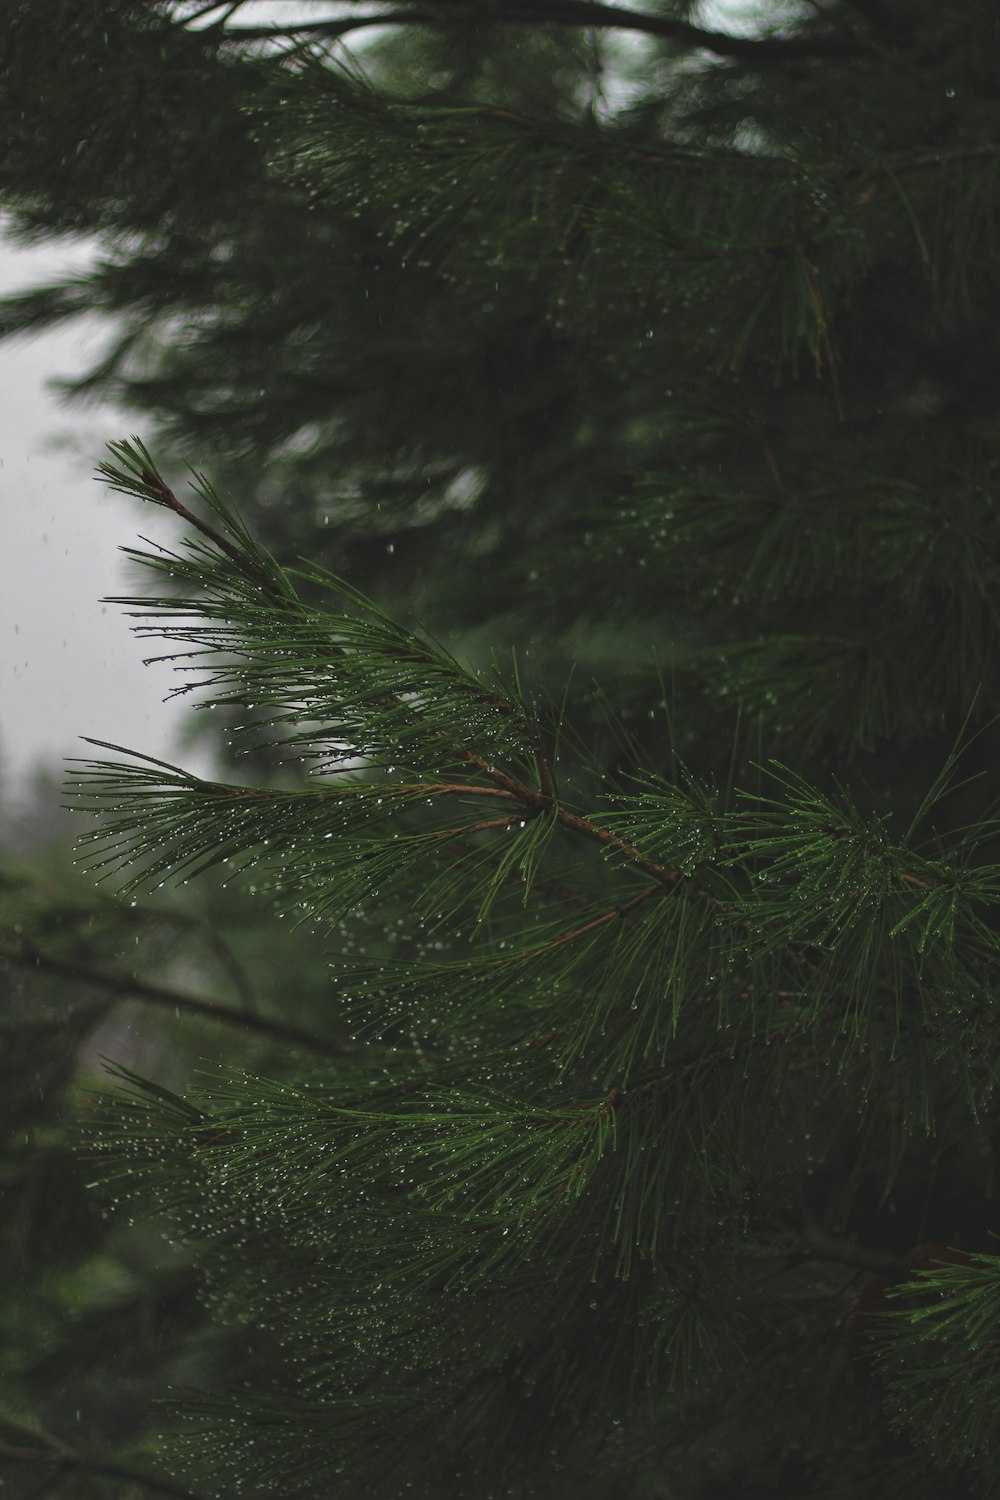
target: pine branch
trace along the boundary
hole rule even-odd
[[[329,1056],[354,1056],[359,1049],[258,1013],[238,1012],[201,997],[146,980],[133,973],[112,968],[103,968],[45,953],[23,937],[17,944],[0,943],[0,957],[21,966],[103,989],[128,998],[236,1026],[270,1039]]]
[[[836,803],[777,766],[778,796],[752,795],[722,816],[715,798],[691,782],[685,791],[655,779],[621,811],[598,818],[575,811],[470,744],[469,722],[497,731],[496,747],[514,767],[532,743],[536,767],[544,762],[540,734],[521,705],[473,680],[452,661],[404,633],[343,584],[316,573],[305,575],[348,596],[360,616],[327,616],[310,610],[203,481],[202,493],[223,519],[233,542],[204,521],[196,529],[214,545],[205,555],[192,543],[194,560],[138,554],[143,562],[180,577],[204,597],[143,601],[142,614],[181,616],[184,623],[141,628],[227,658],[209,681],[232,688],[222,702],[257,704],[272,723],[327,721],[352,757],[415,757],[419,770],[391,782],[349,775],[317,791],[281,792],[205,782],[162,763],[85,765],[81,805],[112,803],[95,835],[104,869],[153,857],[129,886],[166,874],[194,873],[222,861],[269,866],[299,913],[342,918],[449,845],[510,830],[515,837],[483,845],[478,888],[447,874],[424,886],[417,909],[457,929],[478,901],[472,932],[482,927],[516,867],[528,888],[541,854],[556,829],[586,839],[653,884],[571,926],[558,922],[513,943],[495,938],[485,959],[426,965],[403,974],[402,998],[418,1031],[448,1012],[471,1023],[479,978],[527,1005],[546,999],[548,1030],[567,1027],[564,1057],[577,1061],[598,1031],[614,1025],[619,1037],[605,1049],[610,1083],[625,1084],[636,1056],[662,1056],[685,995],[711,973],[722,1011],[753,997],[803,991],[801,1010],[873,1037],[885,1003],[911,989],[930,1008],[938,985],[976,983],[975,973],[954,971],[957,951],[978,969],[997,948],[985,911],[996,903],[1000,874],[988,865],[926,859],[888,841],[879,825]],[[101,471],[116,486],[188,517],[141,447],[116,445],[125,466]],[[584,961],[598,960],[584,1017],[564,988],[559,1010],[552,1007],[557,953],[581,980]],[[672,996],[665,1016],[622,1016],[624,997],[639,992]],[[383,995],[382,1013],[399,1012],[399,987],[386,965],[366,1000]],[[618,920],[657,889],[669,895],[628,932]],[[467,784],[442,773],[442,753],[472,773]],[[512,805],[499,817],[474,816],[481,799]],[[593,944],[615,924],[617,935],[598,955]],[[847,642],[817,640],[829,657]],[[391,833],[405,813],[415,831]],[[219,554],[236,572],[232,583],[218,565]],[[465,818],[439,810],[456,799]],[[795,967],[809,953],[807,985]],[[309,726],[289,742],[317,739]],[[262,602],[260,573],[271,580]]]
[[[941,1461],[962,1462],[979,1455],[992,1436],[1000,1384],[1000,1350],[996,1335],[1000,1313],[1000,1257],[994,1254],[960,1251],[939,1243],[915,1247],[904,1263],[907,1274],[886,1290],[886,1311],[870,1315],[868,1331],[884,1381],[891,1422]]]
[[[470,784],[438,783],[395,784],[392,789],[393,798],[430,795],[496,795],[517,800],[531,817],[541,817],[551,812],[558,824],[622,856],[662,885],[673,886],[680,877],[677,871],[669,869],[627,843],[610,830],[554,801],[554,778],[534,727],[524,718],[520,725],[531,737],[540,783],[536,791],[477,751],[462,745],[448,746],[472,770],[495,783],[489,790]],[[316,627],[278,571],[265,567],[263,556],[227,511],[223,513],[242,546],[238,546],[182,503],[158,474],[148,452],[139,443],[112,445],[112,450],[125,463],[121,470],[102,464],[99,473],[112,487],[168,509],[192,526],[226,557],[241,577],[312,631]],[[250,789],[232,789],[197,783],[201,794],[238,799],[270,795]],[[502,717],[512,717],[511,705],[495,694],[476,689],[483,702]],[[410,708],[398,696],[381,700],[388,709],[409,714]],[[202,638],[197,634],[171,627],[172,635],[197,641]],[[463,832],[461,828],[440,831],[439,838]],[[136,554],[144,561],[157,561],[146,554]],[[134,600],[113,600],[119,603],[138,603]],[[196,781],[186,778],[192,788]]]
[[[244,581],[306,628],[309,645],[331,623],[339,625],[349,644],[358,644],[350,629],[370,627],[359,639],[395,651],[398,657],[440,677],[442,667],[493,714],[512,722],[514,728],[531,739],[538,757],[542,754],[533,727],[519,707],[455,669],[456,664],[402,631],[346,584],[316,568],[304,575],[309,582],[334,589],[366,613],[360,625],[345,615],[334,622],[313,615],[302,606],[285,572],[257,545],[232,511],[228,509],[202,477],[199,490],[221,518],[234,542],[183,504],[160,476],[146,447],[137,439],[132,443],[109,444],[122,466],[98,465],[98,477],[113,489],[167,508],[205,537],[228,560]],[[206,569],[195,548],[193,564],[166,554],[166,560],[130,549],[123,549],[137,560],[174,576],[175,571],[195,583],[212,588],[214,571]],[[459,744],[448,748],[474,769],[524,799],[532,794],[487,758]],[[210,618],[226,617],[225,605],[160,599],[156,608],[145,607],[141,613],[168,613],[173,609],[203,613]],[[403,716],[410,712],[402,696],[392,692],[383,696],[365,690],[365,700]],[[203,636],[176,628],[153,628],[151,632],[201,642]],[[113,598],[104,602],[146,605],[145,599]],[[328,650],[343,660],[346,649],[324,641]],[[233,599],[231,605],[253,606],[253,598]],[[225,627],[219,632],[220,650],[228,644]],[[542,778],[552,777],[542,756]]]
[[[123,1069],[115,1070],[131,1092],[107,1098],[93,1134],[95,1159],[112,1158],[105,1180],[130,1179],[132,1195],[182,1213],[195,1208],[206,1180],[218,1183],[214,1237],[221,1242],[245,1235],[247,1202],[253,1200],[255,1224],[265,1230],[270,1222],[304,1246],[315,1244],[314,1192],[319,1188],[340,1220],[356,1199],[355,1181],[367,1183],[366,1213],[338,1255],[378,1258],[387,1276],[403,1275],[403,1264],[381,1242],[387,1228],[413,1245],[407,1271],[411,1288],[424,1276],[433,1285],[446,1267],[460,1272],[465,1287],[530,1258],[539,1239],[558,1228],[554,1215],[582,1196],[615,1140],[617,1088],[602,1098],[533,1106],[499,1094],[487,1082],[469,1087],[415,1072],[406,1094],[400,1085],[376,1090],[349,1084],[298,1087],[232,1071],[208,1090],[210,1107],[202,1110]],[[429,1215],[441,1216],[440,1231],[428,1239]],[[379,1099],[392,1092],[395,1105]]]

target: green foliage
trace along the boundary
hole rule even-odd
[[[892,1315],[885,1317],[879,1333],[880,1357],[887,1372],[891,1418],[939,1463],[985,1465],[991,1477],[996,1473],[991,1441],[998,1381],[995,1335],[1000,1315],[997,1254],[960,1254],[941,1249],[938,1264],[930,1263],[891,1291]]]
[[[142,0],[40,8],[15,0],[2,22],[0,197],[23,243],[69,232],[101,237],[93,271],[4,302],[2,329],[18,335],[94,310],[118,320],[106,351],[74,389],[124,400],[158,430],[152,448],[198,461],[191,497],[140,441],[113,444],[103,481],[184,521],[184,541],[127,548],[149,587],[117,602],[166,657],[224,759],[213,777],[101,742],[70,771],[83,870],[118,895],[40,895],[34,881],[3,886],[3,954],[18,976],[5,1025],[3,1185],[15,1230],[3,1327],[13,1353],[1,1382],[3,1480],[70,1494],[230,1495],[717,1500],[721,1495],[984,1500],[995,1493],[998,836],[996,787],[998,518],[995,7],[865,0],[789,6],[750,36],[704,30],[690,5],[399,4],[385,16],[256,22],[247,8]],[[94,1442],[67,1441],[73,1394],[105,1380],[116,1340],[143,1366],[128,1420],[93,1399]],[[138,1311],[152,1288],[184,1309],[159,1356]],[[95,1036],[116,1059],[100,1100],[70,1093],[95,1079]],[[122,1050],[121,1015],[148,1017],[146,1051]],[[55,1349],[73,1379],[46,1395]]]
[[[580,741],[572,727],[401,629],[348,585],[306,574],[351,612],[306,603],[203,479],[194,486],[213,519],[192,517],[140,446],[119,443],[101,475],[118,488],[188,517],[197,533],[177,554],[134,554],[179,592],[129,598],[141,635],[162,634],[209,694],[253,711],[252,728],[315,760],[311,788],[286,790],[205,781],[157,761],[85,762],[74,780],[74,806],[104,814],[83,842],[96,869],[126,872],[126,891],[226,862],[295,917],[346,933],[377,904],[407,912],[387,949],[384,932],[332,961],[343,1014],[373,1046],[305,1086],[239,1074],[208,1084],[198,1104],[128,1076],[132,1098],[108,1104],[95,1141],[108,1179],[173,1221],[184,1243],[196,1243],[210,1293],[225,1314],[281,1328],[295,1374],[265,1406],[235,1401],[238,1432],[278,1423],[301,1440],[269,1454],[284,1483],[313,1494],[390,1424],[399,1444],[422,1413],[427,1368],[443,1383],[477,1437],[476,1472],[506,1428],[500,1392],[512,1363],[526,1392],[546,1388],[548,1436],[599,1411],[613,1388],[644,1407],[648,1389],[711,1386],[738,1352],[740,1260],[762,1247],[755,1196],[788,1173],[785,1142],[858,1071],[870,1074],[874,1114],[931,1129],[938,1093],[931,1080],[961,1030],[966,1045],[960,1087],[972,1112],[987,1108],[992,1083],[977,1066],[993,1026],[987,988],[996,956],[994,818],[941,832],[938,811],[957,788],[954,750],[902,829],[778,763],[758,770],[757,790],[710,788],[678,762],[670,780],[648,766],[590,808],[562,788],[561,743]],[[621,1338],[599,1381],[535,1359],[540,1297],[611,1282],[636,1337]],[[459,1327],[476,1326],[483,1297],[503,1307],[499,1337],[459,1359]],[[792,1081],[825,1054],[840,1075],[810,1099]],[[233,1450],[198,1431],[212,1474],[235,1477]],[[747,1140],[770,1096],[772,1143]],[[454,851],[462,876],[442,881],[435,868]],[[702,1275],[712,1266],[711,1313]]]

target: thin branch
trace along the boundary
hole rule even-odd
[[[577,940],[597,930],[611,922],[623,919],[629,912],[650,898],[655,892],[655,887],[649,887],[628,901],[606,912],[573,930],[516,956],[511,962],[518,962],[525,958],[532,957]]]
[[[248,0],[230,0],[227,5],[224,0],[210,0],[210,3],[204,4],[196,11],[180,18],[179,23],[181,29],[188,30],[192,28],[192,24],[206,15],[218,10],[224,10],[224,14],[206,30],[210,30],[225,25],[239,8],[240,9]]]
[[[502,828],[509,828],[514,824],[523,821],[519,813],[514,812],[498,818],[480,821],[475,823],[437,830],[426,836],[429,842],[458,838],[481,831]]]
[[[516,794],[511,789],[480,787],[473,784],[449,783],[416,783],[411,786],[404,786],[404,790],[411,791],[418,795],[464,795],[497,797],[513,801]]]
[[[624,855],[661,884],[674,886],[680,878],[680,872],[662,865],[646,856],[638,849],[619,838],[609,830],[556,803],[555,815],[558,822],[575,832],[598,842]],[[501,771],[470,752],[466,752],[468,760],[499,783],[508,793],[516,798],[535,816],[551,809],[553,804],[549,796],[541,792],[532,791],[507,773]]]
[[[218,19],[209,29],[213,30],[217,29],[224,30],[232,16],[248,2],[248,0],[231,0],[225,9],[225,14]]]
[[[787,1238],[772,1246],[756,1246],[751,1248],[751,1253],[760,1257],[784,1259],[795,1264],[810,1260],[818,1260],[886,1274],[898,1274],[906,1270],[903,1260],[892,1254],[847,1242],[824,1240],[807,1235],[799,1237]]]
[[[153,502],[173,511],[195,529],[212,541],[249,581],[262,588],[274,599],[287,608],[291,603],[276,587],[269,575],[244,555],[224,537],[190,510],[156,474],[144,469],[141,474],[141,482],[151,493],[149,497]]]
[[[401,25],[434,25],[448,19],[433,11],[415,9],[316,21],[291,22],[276,25],[238,26],[225,31],[227,39],[240,42],[278,40],[320,36],[323,40],[336,41],[353,31],[370,27]]]
[[[634,862],[636,866],[651,876],[660,884],[672,887],[681,879],[681,872],[662,865],[646,856],[638,849],[619,838],[607,829],[560,806],[556,814],[558,821],[571,830],[616,851]]]
[[[875,54],[891,66],[896,67],[914,77],[921,77],[921,71],[871,35],[859,36],[838,13],[829,11],[819,0],[806,0],[816,14],[858,45],[859,49],[865,48]]]
[[[535,876],[530,882],[530,892],[571,906],[591,908],[593,899],[565,885],[560,881],[552,878]],[[481,862],[483,852],[481,848],[470,843],[467,847],[463,847],[463,835],[469,831],[467,827],[455,831],[455,835],[448,853],[450,866],[456,868],[468,861]],[[522,888],[529,884],[523,872],[515,868],[509,871],[504,878],[504,885]],[[445,850],[439,853],[444,856]]]
[[[981,143],[976,145],[962,146],[905,156],[884,164],[880,170],[897,173],[964,159],[1000,155],[1000,143]]]
[[[535,743],[535,767],[538,775],[540,791],[543,797],[551,803],[556,797],[556,789],[554,773],[541,743]]]
[[[874,27],[881,27],[896,34],[906,34],[903,17],[898,18],[891,15],[886,5],[880,0],[845,0],[846,4],[857,11]]]
[[[23,938],[17,946],[0,942],[0,956],[25,968],[32,968],[166,1008],[178,1010],[234,1025],[283,1042],[331,1056],[347,1056],[356,1054],[357,1048],[265,1016],[236,1011],[196,996],[145,980],[130,972],[114,969],[105,969],[43,953]]]
[[[237,40],[275,40],[313,34],[334,41],[352,31],[370,26],[451,24],[449,10],[462,12],[460,24],[552,24],[599,29],[626,30],[675,41],[688,48],[707,51],[718,56],[777,62],[810,58],[851,58],[863,53],[863,41],[854,34],[823,37],[749,38],[703,29],[673,18],[624,9],[587,0],[505,0],[477,14],[466,0],[437,0],[433,7],[396,10],[331,20],[230,29],[228,35]]]
[[[205,920],[182,912],[118,904],[114,909],[115,916],[142,923],[160,923],[184,927],[199,933],[208,948],[228,974],[247,1012],[257,1012],[258,1002],[255,987],[246,968],[228,942]]]
[[[523,803],[534,811],[541,811],[546,802],[540,793],[533,792],[516,779],[479,755],[472,751],[462,750],[463,759],[477,770],[492,780],[507,793]]]
[[[151,1492],[166,1496],[173,1500],[203,1500],[200,1496],[164,1476],[159,1476],[113,1460],[81,1454],[60,1438],[30,1427],[4,1415],[0,1420],[3,1427],[25,1439],[25,1444],[8,1442],[0,1439],[0,1457],[23,1463],[52,1466],[61,1469],[104,1476],[140,1486]],[[27,1446],[29,1441],[43,1446]]]

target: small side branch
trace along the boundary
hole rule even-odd
[[[204,1500],[200,1496],[168,1478],[105,1458],[81,1454],[60,1438],[3,1416],[0,1420],[0,1429],[14,1435],[15,1441],[0,1437],[0,1458],[31,1465],[106,1477],[143,1488],[150,1493],[165,1496],[172,1500]]]
[[[809,1261],[823,1261],[887,1275],[898,1275],[906,1271],[906,1267],[902,1259],[889,1253],[844,1241],[825,1240],[806,1235],[784,1239],[775,1245],[753,1247],[752,1254],[763,1258],[784,1260],[791,1265]]]
[[[198,934],[231,979],[245,1010],[250,1013],[256,1013],[258,1006],[256,990],[248,972],[229,944],[205,921],[182,912],[161,910],[153,908],[134,908],[130,905],[118,907],[115,914],[140,923],[163,924],[183,927]]]
[[[947,164],[956,161],[978,158],[986,158],[1000,155],[1000,143],[980,143],[977,144],[924,152],[903,156],[885,164],[882,170],[897,174],[916,169]]]
[[[623,919],[633,910],[645,902],[656,893],[657,887],[651,886],[620,905],[603,913],[578,927],[551,940],[516,955],[509,962],[520,962],[527,958],[532,958],[578,940],[609,924]]]
[[[500,0],[488,10],[490,24],[562,25],[592,29],[625,30],[670,40],[693,50],[702,50],[721,57],[741,57],[754,60],[779,62],[807,58],[848,58],[860,55],[863,41],[855,35],[831,34],[823,37],[753,38],[704,29],[674,18],[583,0]],[[427,25],[450,25],[453,14],[469,25],[469,10],[464,0],[435,0],[434,6],[393,9],[379,13],[308,22],[233,28],[226,35],[238,41],[280,40],[311,36],[333,41],[357,29],[374,26]]]
[[[193,995],[145,980],[133,973],[112,969],[105,969],[43,953],[28,941],[22,940],[17,944],[0,943],[0,957],[20,966],[106,990],[121,996],[237,1026],[269,1038],[329,1056],[353,1056],[358,1049],[303,1029],[256,1013],[238,1012]]]
[[[564,826],[617,852],[627,858],[662,885],[673,887],[681,878],[680,871],[666,867],[644,855],[641,851],[599,825],[560,806],[557,817]]]
[[[555,805],[556,820],[569,830],[595,841],[623,855],[660,884],[672,887],[681,879],[680,872],[669,868],[651,859],[607,829],[560,805]],[[508,774],[487,763],[470,752],[467,759],[485,774],[490,776],[505,792],[518,800],[535,816],[547,811],[552,805],[550,797],[527,787]]]

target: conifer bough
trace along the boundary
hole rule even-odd
[[[450,1481],[488,1495],[497,1465],[524,1494],[565,1446],[616,1472],[615,1427],[682,1449],[684,1421],[706,1400],[746,1401],[739,1361],[777,1342],[789,1317],[857,1367],[842,1379],[879,1379],[900,1430],[957,1460],[981,1464],[996,1393],[1000,1262],[992,1253],[892,1256],[811,1222],[808,1201],[783,1191],[804,1155],[820,1163],[862,1087],[861,1133],[932,1128],[933,1076],[944,1068],[971,1130],[989,1109],[1000,879],[994,814],[956,828],[938,815],[962,784],[956,746],[903,827],[837,785],[824,790],[777,760],[710,784],[682,764],[666,715],[657,752],[606,778],[560,710],[511,670],[476,673],[324,570],[282,568],[202,476],[193,483],[204,516],[177,499],[145,446],[116,442],[100,476],[117,490],[181,516],[189,532],[178,548],[125,549],[151,573],[154,594],[121,598],[142,638],[159,637],[200,709],[239,709],[244,743],[270,736],[309,773],[293,786],[211,782],[147,756],[82,761],[73,778],[74,807],[99,814],[82,842],[88,866],[129,892],[227,864],[284,914],[330,933],[335,1018],[358,1042],[293,1079],[220,1072],[192,1099],[119,1069],[123,1091],[106,1101],[96,1141],[102,1177],[169,1219],[175,1236],[196,1243],[208,1293],[224,1315],[277,1331],[277,1360],[266,1389],[208,1392],[183,1403],[191,1432],[179,1445],[200,1481],[227,1491],[249,1441],[258,1447],[255,1482],[270,1494],[331,1494],[360,1483],[387,1495]],[[845,1266],[874,1273],[889,1295],[859,1303],[841,1339],[831,1301]]]
[[[10,0],[0,8],[0,194],[9,231],[27,245],[72,233],[102,242],[94,264],[2,302],[0,334],[33,333],[87,312],[111,319],[111,340],[71,389],[140,412],[156,453],[192,456],[240,506],[241,520],[202,479],[192,500],[137,442],[114,450],[106,479],[184,523],[185,543],[138,550],[154,596],[125,603],[215,738],[252,752],[208,778],[110,746],[76,772],[73,801],[98,814],[82,853],[122,901],[77,886],[67,902],[0,874],[0,1411],[4,1492],[124,1500],[157,1482],[178,1495],[395,1500],[758,1500],[993,1500],[997,1494],[996,1025],[1000,359],[996,340],[1000,10],[988,0],[799,0],[758,10],[752,33],[680,0],[406,0],[309,8],[173,0]],[[96,1127],[96,1163],[69,1163],[70,1087],[105,1050],[125,1063]],[[203,940],[222,929],[255,982],[257,1010]],[[142,1005],[141,1057],[115,1048]]]

